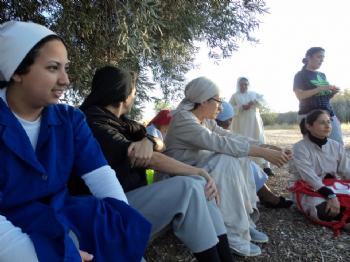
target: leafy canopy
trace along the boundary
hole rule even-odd
[[[73,84],[72,88],[68,94],[70,100],[77,104],[88,93],[91,79],[95,69],[106,64],[111,64],[138,72],[140,77],[138,88],[138,104],[151,99],[148,92],[155,87],[153,81],[161,86],[165,98],[170,99],[181,91],[185,73],[192,67],[193,58],[197,50],[195,43],[199,41],[206,42],[210,50],[209,55],[218,59],[218,53],[213,51],[219,49],[220,57],[229,57],[238,47],[238,42],[243,39],[255,41],[250,34],[260,24],[257,16],[266,12],[265,2],[261,0],[150,0],[94,0],[34,0],[30,1],[10,0],[0,0],[0,23],[13,19],[26,21],[30,20],[47,26],[62,36],[68,46],[71,63],[70,68],[70,77]]]

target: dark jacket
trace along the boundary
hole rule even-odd
[[[84,112],[86,115],[88,123],[94,135],[101,146],[103,152],[109,164],[116,172],[118,178],[123,188],[126,192],[147,184],[145,174],[145,168],[132,168],[127,153],[128,147],[133,142],[139,141],[146,137],[146,130],[144,126],[134,121],[129,119],[125,116],[117,117],[109,111],[101,107],[94,106],[87,108]]]

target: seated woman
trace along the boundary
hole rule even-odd
[[[222,217],[214,199],[218,196],[215,184],[207,172],[202,169],[184,164],[153,150],[157,147],[153,138],[147,135],[145,127],[127,117],[135,99],[136,87],[136,80],[130,73],[111,66],[107,66],[97,70],[93,78],[91,92],[80,108],[85,112],[88,122],[106,157],[112,168],[116,170],[117,175],[126,193],[130,205],[140,211],[152,224],[152,236],[168,225],[172,225],[175,235],[193,252],[198,261],[233,261],[229,248],[225,228]],[[146,185],[145,169],[149,167],[162,172],[180,175],[150,185]]]
[[[338,179],[350,179],[350,163],[349,158],[343,146],[336,141],[328,138],[332,130],[331,118],[328,112],[320,109],[316,109],[307,114],[300,124],[301,132],[304,136],[302,140],[296,143],[293,148],[294,152],[294,158],[290,163],[290,171],[294,176],[293,181],[304,180],[312,189],[320,194],[319,196],[311,196],[303,194],[298,202],[305,213],[312,219],[318,221],[329,221],[338,220],[342,217],[340,205],[335,191],[330,187],[325,185],[325,181],[329,178]]]
[[[70,83],[67,74],[68,60],[66,47],[62,39],[46,27],[33,23],[11,21],[0,25],[0,76],[1,80],[0,101],[0,261],[69,261],[73,262],[90,261],[130,261],[137,262],[141,260],[149,238],[150,224],[135,210],[128,205],[125,195],[113,171],[107,163],[99,146],[87,125],[81,112],[69,106],[56,104]],[[68,194],[66,185],[72,173],[82,178],[94,195],[76,198]],[[79,253],[79,249],[86,251]]]
[[[270,208],[289,208],[294,202],[290,200],[286,200],[283,196],[276,196],[265,183],[268,179],[267,175],[254,161],[250,161],[249,158],[242,158],[238,159],[242,162],[248,161],[247,165],[251,167],[246,171],[252,175],[255,182],[257,194],[261,202],[265,207]],[[219,114],[217,115],[216,120],[217,125],[224,129],[229,130],[232,120],[234,116],[234,110],[230,103],[223,101],[221,110]],[[242,163],[241,167],[244,168],[245,163]]]
[[[172,119],[171,112],[171,111],[167,109],[162,109],[164,110],[159,111],[157,115],[149,122],[146,128],[147,133],[152,136],[161,140],[162,142],[164,139],[171,120]],[[161,151],[165,150],[165,146],[163,142],[163,146],[160,151]]]
[[[185,97],[173,113],[173,118],[170,124],[165,141],[167,148],[165,154],[185,163],[206,169],[214,179],[220,191],[221,202],[220,206],[228,233],[228,237],[231,249],[240,255],[251,256],[262,254],[260,248],[249,241],[268,242],[268,236],[256,230],[254,224],[249,217],[256,205],[257,200],[255,183],[250,175],[245,175],[240,166],[239,157],[253,156],[262,157],[274,164],[281,166],[287,162],[291,156],[285,152],[264,148],[254,144],[254,140],[232,133],[217,126],[215,119],[221,107],[222,102],[219,97],[219,90],[213,82],[206,78],[200,77],[187,84],[185,88]]]

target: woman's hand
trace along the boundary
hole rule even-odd
[[[340,204],[337,198],[332,198],[334,199],[328,199],[327,201],[326,210],[325,210],[328,215],[329,213],[329,215],[334,217],[335,216],[339,214],[340,210]]]
[[[263,152],[262,157],[269,162],[279,167],[281,167],[285,164],[290,160],[292,159],[292,151],[288,149],[285,149],[281,151],[274,150],[266,148],[264,148]]]
[[[203,169],[199,169],[198,175],[202,176],[203,177],[207,180],[207,183],[205,187],[205,195],[208,200],[216,199],[215,200],[218,206],[219,204],[220,206],[220,197],[219,192],[216,186],[214,179],[210,176],[208,172]]]
[[[79,251],[82,261],[83,262],[88,261],[92,261],[93,257],[94,256],[84,251],[80,250]]]
[[[284,151],[284,152],[288,157],[290,161],[293,157],[293,151],[291,149],[285,148],[281,150]]]
[[[319,89],[319,92],[324,91],[333,91],[331,92],[336,93],[340,91],[340,88],[337,87],[333,85],[329,85],[327,86],[320,86],[316,87]]]
[[[145,138],[140,141],[131,143],[128,149],[128,156],[130,160],[132,168],[134,166],[141,167],[145,167],[149,166],[153,153],[153,144],[149,139]]]
[[[245,110],[249,110],[251,106],[250,104],[244,104],[246,105],[242,105],[242,109]]]

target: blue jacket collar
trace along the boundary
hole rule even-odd
[[[41,173],[46,173],[44,168],[39,161],[34,150],[33,149],[28,137],[25,132],[25,131],[17,119],[7,106],[1,98],[0,100],[0,138],[7,147],[15,154],[24,161],[36,169]],[[63,124],[63,122],[57,111],[56,111],[54,106],[48,106],[43,110],[39,135],[37,144],[36,151],[40,150],[41,146],[46,143],[50,142],[50,136],[54,127]]]

